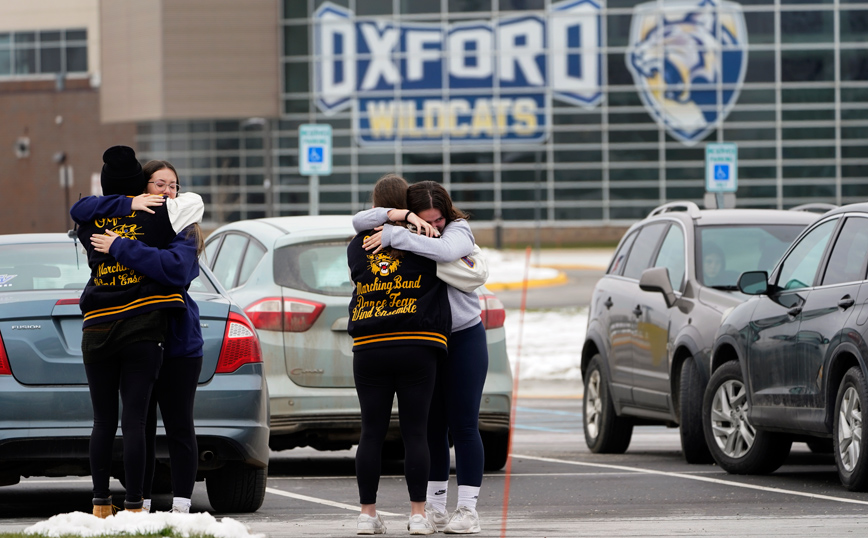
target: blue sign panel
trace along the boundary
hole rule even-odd
[[[551,98],[591,108],[602,100],[602,53],[600,4],[592,0],[568,0],[552,5],[546,16],[526,15],[457,23],[404,23],[366,18],[356,20],[351,10],[326,2],[316,11],[314,37],[316,60],[314,86],[318,108],[329,115],[348,108],[353,110],[354,128],[360,144],[430,142],[477,143],[498,140],[504,143],[542,142],[549,133]]]

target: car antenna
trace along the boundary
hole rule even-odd
[[[77,235],[77,228],[78,226],[77,222],[74,222],[74,226],[72,230],[68,230],[67,234],[72,240],[73,238],[75,252],[76,256],[76,269],[80,269],[79,256],[78,250]],[[79,193],[79,201],[81,198],[81,193]]]

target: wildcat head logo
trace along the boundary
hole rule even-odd
[[[634,9],[626,61],[646,109],[674,137],[689,147],[698,142],[724,120],[736,102],[745,76],[747,61],[747,35],[745,19],[740,4],[723,0],[667,0],[639,4]]]
[[[380,253],[368,255],[371,271],[376,275],[384,277],[389,276],[390,273],[396,270],[400,264],[399,260],[385,253],[381,252]]]

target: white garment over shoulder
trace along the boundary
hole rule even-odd
[[[168,197],[166,201],[167,212],[174,231],[178,233],[193,223],[201,223],[204,212],[204,203],[201,196],[192,192],[182,192],[173,199]]]

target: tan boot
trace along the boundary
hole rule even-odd
[[[110,504],[106,505],[93,505],[93,515],[99,518],[106,518],[114,514],[113,506]]]
[[[127,512],[137,513],[141,513],[144,512],[143,508],[138,508],[132,509],[134,508],[129,508],[124,510]]]

